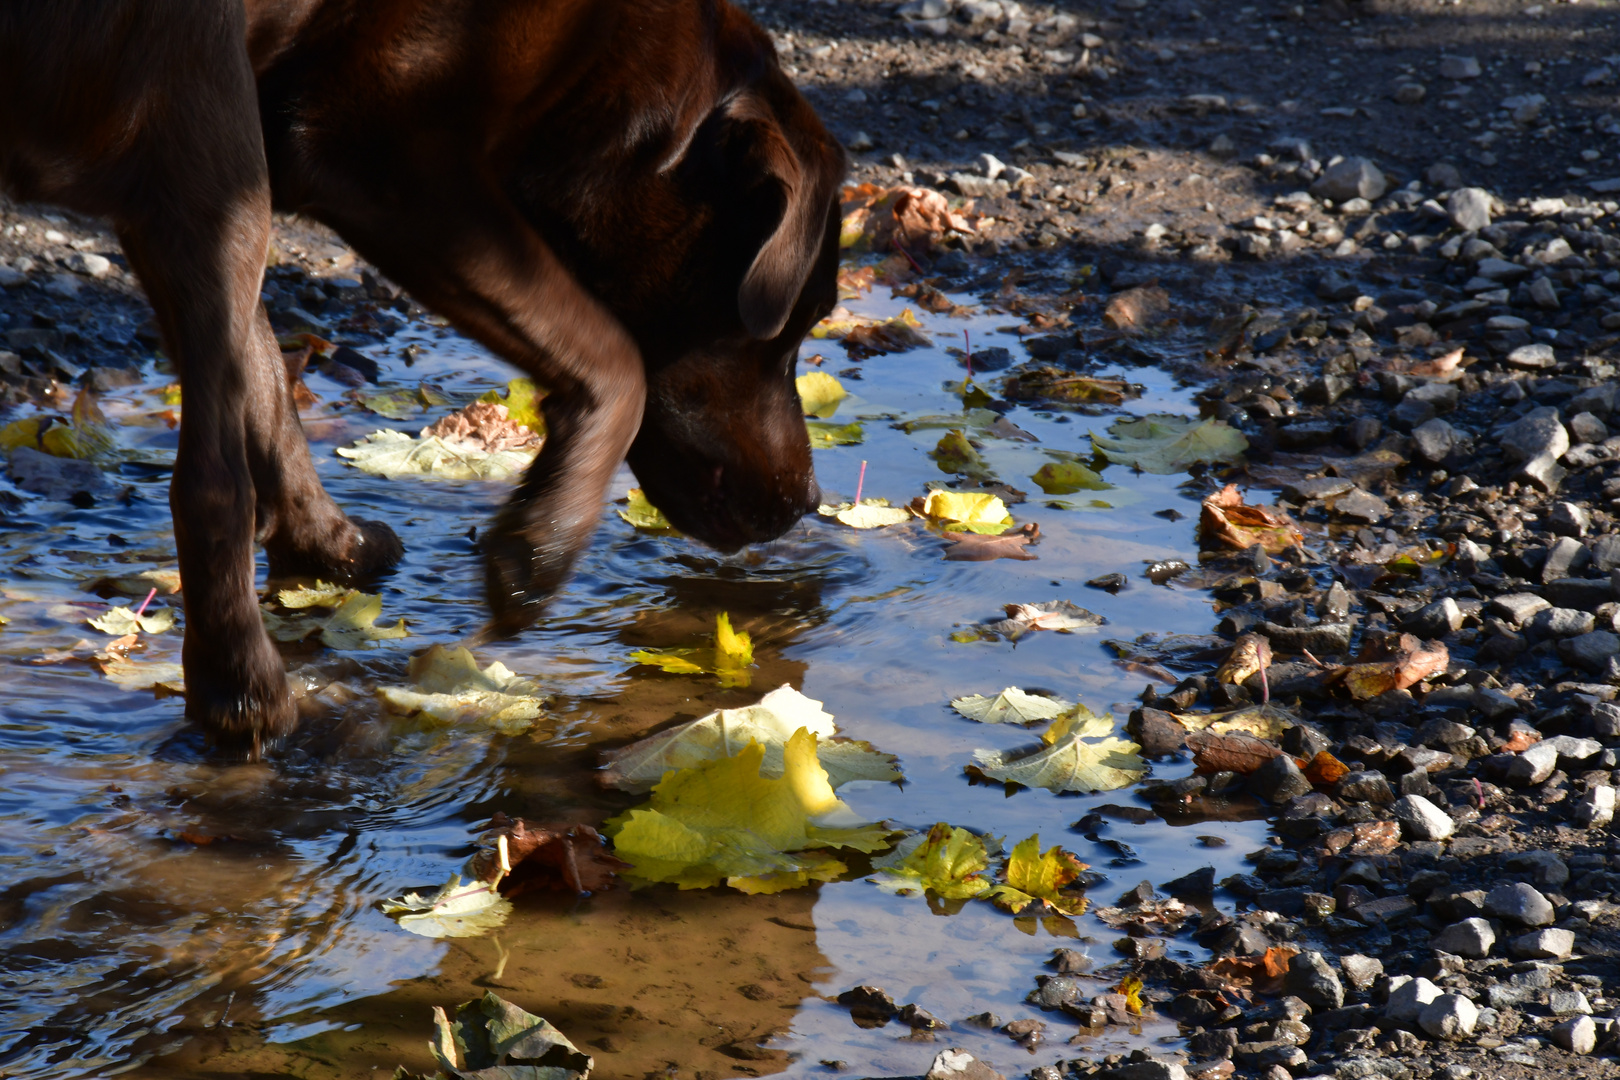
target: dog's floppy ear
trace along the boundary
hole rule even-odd
[[[769,219],[769,232],[744,276],[738,293],[738,309],[744,326],[752,338],[766,340],[779,334],[791,313],[824,239],[830,187],[819,162],[802,162],[777,120],[758,102],[745,97],[731,104],[730,119],[741,127],[748,148],[745,167],[753,174],[761,214]]]

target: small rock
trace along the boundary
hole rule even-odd
[[[957,1048],[940,1051],[925,1075],[925,1080],[1005,1080],[1004,1076],[965,1050]]]
[[[1556,457],[1550,453],[1539,455],[1524,462],[1515,476],[1529,482],[1543,492],[1553,493],[1568,474],[1568,470],[1559,465]]]
[[[1589,1015],[1593,1012],[1591,1006],[1583,992],[1576,990],[1552,990],[1548,996],[1548,1009],[1555,1015]]]
[[[1358,954],[1344,954],[1339,957],[1340,968],[1345,978],[1356,991],[1363,991],[1369,989],[1384,971],[1382,960]]]
[[[1451,817],[1427,799],[1419,795],[1406,795],[1394,801],[1391,811],[1396,820],[1401,823],[1403,831],[1408,838],[1423,841],[1441,840],[1451,836],[1455,829],[1455,822]]]
[[[1430,941],[1432,947],[1447,953],[1471,959],[1482,959],[1488,956],[1496,938],[1494,931],[1486,920],[1477,917],[1464,920],[1446,927]]]
[[[1337,975],[1324,955],[1320,951],[1305,950],[1290,958],[1288,971],[1283,982],[1284,993],[1296,996],[1316,1010],[1335,1009],[1341,1007],[1344,1001],[1344,989]]]
[[[1533,343],[1517,347],[1508,353],[1506,360],[1510,365],[1530,369],[1540,369],[1552,367],[1556,364],[1556,358],[1552,347],[1544,343]]]
[[[1154,708],[1143,708],[1133,712],[1127,722],[1127,731],[1140,744],[1142,753],[1148,757],[1161,757],[1172,754],[1185,747],[1188,730],[1171,714]]]
[[[1390,980],[1390,991],[1384,1013],[1389,1019],[1416,1023],[1424,1008],[1439,998],[1443,991],[1427,978],[1419,977],[1396,976]]]
[[[1366,802],[1378,805],[1387,805],[1395,801],[1395,797],[1386,777],[1380,772],[1368,770],[1349,773],[1340,779],[1336,788],[1339,799],[1345,802]]]
[[[1312,791],[1312,784],[1302,773],[1290,755],[1280,754],[1249,774],[1247,782],[1250,790],[1259,797],[1275,804],[1281,804]]]
[[[1438,464],[1451,454],[1461,440],[1459,433],[1455,427],[1443,419],[1435,418],[1418,425],[1412,429],[1414,449],[1419,457],[1430,464]]]
[[[1561,305],[1561,300],[1555,288],[1548,277],[1537,277],[1529,287],[1529,297],[1538,306],[1547,310],[1557,310]]]
[[[1558,502],[1553,508],[1548,517],[1548,526],[1551,531],[1563,537],[1575,538],[1584,536],[1590,527],[1591,518],[1586,509],[1578,504],[1569,502]],[[1601,421],[1591,418],[1601,426]]]
[[[1454,189],[1446,202],[1446,211],[1453,225],[1458,229],[1476,232],[1491,225],[1492,199],[1488,192],[1478,187]]]
[[[1459,994],[1449,993],[1441,996],[1424,1008],[1418,1018],[1418,1025],[1431,1036],[1448,1040],[1459,1040],[1472,1035],[1479,1016],[1479,1010],[1470,999]]]
[[[1471,56],[1445,56],[1440,59],[1439,71],[1440,77],[1455,80],[1465,80],[1477,78],[1482,74],[1482,69],[1478,60]]]
[[[1563,639],[1558,644],[1559,654],[1570,663],[1593,673],[1602,673],[1611,657],[1620,656],[1620,636],[1610,631],[1596,630],[1591,632]]]
[[[1572,931],[1555,928],[1543,928],[1510,939],[1507,945],[1508,951],[1514,958],[1522,960],[1535,960],[1546,959],[1564,961],[1573,953],[1575,937]]]
[[[1597,1038],[1597,1029],[1595,1021],[1589,1016],[1580,1016],[1554,1026],[1549,1033],[1553,1042],[1568,1052],[1583,1056],[1592,1054],[1596,1050]]]
[[[1461,629],[1465,617],[1454,598],[1446,597],[1419,608],[1402,622],[1400,629],[1426,639],[1438,639]]]
[[[103,256],[97,254],[85,252],[76,252],[66,258],[65,263],[70,270],[98,279],[107,276],[112,270],[113,265],[110,260]]]
[[[1161,888],[1172,897],[1185,900],[1190,899],[1209,898],[1213,895],[1215,872],[1213,866],[1207,866],[1162,884]]]
[[[1568,578],[1582,571],[1590,561],[1590,551],[1576,539],[1568,537],[1562,537],[1548,546],[1546,558],[1539,573],[1540,580],[1544,583],[1557,579]]]
[[[1511,623],[1516,627],[1523,626],[1525,622],[1539,612],[1552,606],[1547,600],[1533,593],[1512,593],[1494,597],[1487,605],[1487,612]]]
[[[1577,824],[1587,829],[1600,829],[1608,827],[1614,819],[1616,808],[1616,788],[1606,785],[1599,785],[1588,789],[1575,803],[1573,817]]]
[[[1375,524],[1387,518],[1391,512],[1388,503],[1378,496],[1360,489],[1357,489],[1334,500],[1332,504],[1332,510],[1336,515]]]
[[[1485,914],[1530,927],[1547,926],[1555,920],[1555,913],[1552,905],[1535,887],[1523,882],[1505,882],[1495,886],[1485,896]]]
[[[1568,428],[1574,441],[1581,444],[1600,444],[1609,437],[1609,431],[1605,423],[1591,412],[1581,412],[1571,418]]]
[[[1383,196],[1388,187],[1387,180],[1379,169],[1369,160],[1359,157],[1349,157],[1326,169],[1311,187],[1311,194],[1341,203],[1353,198],[1375,200]]]
[[[1556,408],[1543,406],[1535,409],[1503,430],[1498,443],[1512,461],[1529,461],[1541,456],[1560,457],[1570,448],[1569,435],[1560,421]]]

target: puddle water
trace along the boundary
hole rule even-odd
[[[1105,905],[1144,877],[1160,883],[1209,863],[1224,877],[1265,840],[1262,821],[1109,823],[1093,842],[1071,825],[1097,805],[1131,801],[1129,791],[1073,797],[969,783],[962,770],[975,749],[1030,746],[1032,732],[964,720],[947,700],[1013,685],[1051,689],[1123,718],[1145,677],[1120,667],[1102,641],[1154,632],[1206,633],[1213,620],[1203,593],[1148,583],[1144,562],[1195,558],[1196,503],[1170,478],[1107,468],[1111,489],[1064,498],[1108,505],[1051,509],[1028,477],[1057,451],[1088,453],[1087,434],[1113,418],[1018,406],[1005,415],[1040,442],[984,441],[999,478],[1033,494],[1013,515],[1040,524],[1039,561],[944,562],[939,539],[914,526],[861,533],[813,515],[770,546],[723,558],[684,539],[638,534],[610,512],[576,577],[536,631],[478,652],[544,684],[556,705],[527,735],[404,730],[365,696],[326,702],[282,755],[262,766],[212,762],[174,699],[121,690],[88,665],[29,662],[95,632],[82,623],[103,604],[86,586],[99,578],[173,564],[163,467],[176,435],[159,419],[158,380],[114,394],[105,405],[149,463],[123,466],[129,500],[85,510],[32,497],[0,522],[6,694],[0,706],[0,1073],[12,1076],[377,1076],[400,1064],[429,1073],[430,1006],[452,1006],[491,989],[555,1023],[596,1058],[598,1077],[828,1075],[824,1061],[846,1061],[852,1075],[920,1075],[942,1046],[964,1046],[1011,1074],[1064,1057],[1117,1052],[1176,1035],[1168,1022],[1067,1044],[1079,1027],[1022,1002],[1054,946],[1087,949],[1103,968],[1119,935],[1095,919],[1016,919],[983,902],[944,906],[886,893],[859,879],[771,896],[663,889],[568,898],[523,896],[507,926],[484,938],[435,941],[405,933],[376,909],[379,898],[442,881],[467,858],[474,829],[497,810],[535,820],[597,823],[638,800],[599,788],[592,776],[599,751],[789,683],[826,705],[844,734],[900,756],[905,786],[856,781],[839,792],[860,816],[920,829],[940,820],[1016,841],[1037,832],[1108,876],[1090,895]],[[380,586],[386,619],[407,618],[412,637],[351,654],[289,647],[288,658],[360,687],[401,678],[410,652],[467,636],[482,624],[480,561],[470,531],[486,524],[505,485],[378,480],[344,464],[331,450],[377,427],[418,428],[317,405],[306,417],[325,483],[350,511],[391,521],[407,544],[406,562]],[[823,489],[849,498],[866,459],[865,494],[905,502],[945,476],[928,456],[943,430],[900,431],[890,419],[960,412],[960,335],[1022,355],[1007,315],[924,316],[937,346],[850,364],[834,342],[806,342],[853,393],[837,409],[839,424],[864,417],[865,443],[816,451]],[[393,384],[430,380],[453,394],[482,392],[513,373],[449,331],[416,323],[375,354]],[[749,689],[633,665],[630,650],[700,644],[721,610],[753,635],[757,663]],[[1108,618],[1099,632],[1030,634],[1018,644],[952,641],[952,632],[999,614],[1003,603],[1069,599]],[[861,1030],[831,997],[866,982],[952,1023],[934,1042],[915,1041],[901,1024]],[[1116,412],[1192,412],[1188,393],[1155,368],[1124,371],[1145,393]],[[982,1012],[1048,1020],[1050,1041],[1032,1053],[962,1020]],[[178,660],[179,633],[159,634],[143,660]],[[849,306],[885,317],[904,305],[879,293]],[[1083,585],[1111,571],[1131,578],[1116,596]],[[313,376],[310,386],[330,402],[342,389]]]

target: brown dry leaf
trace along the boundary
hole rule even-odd
[[[529,428],[514,422],[509,418],[507,406],[498,403],[477,401],[425,428],[421,432],[422,438],[435,437],[448,441],[459,441],[491,453],[534,449],[541,444],[542,438]]]
[[[1163,320],[1168,313],[1170,301],[1169,292],[1157,286],[1150,285],[1128,289],[1112,297],[1106,307],[1103,317],[1104,324],[1115,330],[1138,330],[1145,329]]]
[[[1540,740],[1540,734],[1521,728],[1512,732],[1510,737],[1499,750],[1499,752],[1517,754],[1523,752]]]
[[[842,245],[847,248],[863,244],[880,251],[902,249],[914,255],[929,251],[951,233],[975,234],[976,230],[970,218],[972,206],[971,201],[954,210],[945,194],[932,189],[904,186],[885,189],[871,183],[845,188],[842,194]]]
[[[1450,661],[1449,652],[1443,643],[1437,642],[1424,643],[1411,634],[1401,634],[1395,654],[1386,659],[1358,663],[1335,669],[1326,682],[1342,682],[1351,695],[1358,700],[1367,700],[1393,690],[1406,689],[1447,669]]]
[[[1280,991],[1291,958],[1299,952],[1291,946],[1271,946],[1262,955],[1224,957],[1209,965],[1208,970],[1237,984],[1263,994],[1273,994]]]
[[[989,561],[1002,558],[1030,561],[1039,557],[1027,549],[1040,540],[1039,526],[1035,523],[1028,523],[1019,530],[998,536],[991,536],[947,530],[943,535],[952,545],[946,550],[945,559],[952,561]]]
[[[1271,665],[1272,653],[1268,638],[1260,634],[1248,633],[1238,638],[1228,658],[1215,672],[1217,682],[1241,685],[1252,676],[1267,669]]]
[[[1251,773],[1275,757],[1282,755],[1283,751],[1272,742],[1241,732],[1217,733],[1206,731],[1190,733],[1185,741],[1194,754],[1195,771],[1200,774],[1228,771],[1243,775]]]
[[[617,875],[631,865],[610,855],[598,830],[585,825],[535,824],[497,812],[478,841],[485,847],[470,861],[469,870],[479,881],[499,881],[502,894],[510,896],[531,890],[565,891],[583,895],[614,887]],[[500,837],[505,837],[510,872],[502,879],[498,846]]]
[[[1304,541],[1289,517],[1265,507],[1245,504],[1236,486],[1229,484],[1203,501],[1199,529],[1201,543],[1206,547],[1220,545],[1243,551],[1259,542],[1269,554],[1278,554]]]
[[[1408,370],[1411,375],[1432,377],[1448,381],[1460,374],[1465,350],[1460,347],[1438,357],[1412,364]]]
[[[1335,784],[1350,771],[1348,767],[1324,749],[1318,752],[1315,756],[1303,769],[1304,775],[1315,787],[1330,787]]]

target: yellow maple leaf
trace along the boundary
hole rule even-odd
[[[672,772],[653,788],[649,803],[607,823],[618,856],[634,865],[627,877],[640,883],[669,882],[684,889],[710,887],[723,883],[748,892],[775,892],[835,875],[827,847],[873,852],[887,847],[889,829],[861,822],[833,792],[816,756],[816,736],[801,727],[784,748],[784,771],[780,779],[763,776],[764,746],[752,741],[739,754]]]
[[[978,492],[957,492],[945,490],[933,490],[929,494],[919,510],[923,515],[933,521],[951,523],[956,530],[988,534],[999,534],[1011,528],[1014,522],[1001,499],[993,494]]]
[[[994,886],[987,897],[1016,914],[1035,903],[1042,903],[1063,914],[1080,916],[1087,908],[1087,898],[1062,891],[1088,867],[1072,854],[1055,845],[1041,855],[1038,834],[1021,841],[1013,850],[1005,870],[1005,884]]]
[[[872,863],[880,873],[874,882],[887,891],[926,890],[944,899],[970,899],[983,895],[992,888],[992,882],[982,875],[989,865],[989,852],[985,840],[961,828],[939,821],[927,832],[903,841],[892,853]]]

